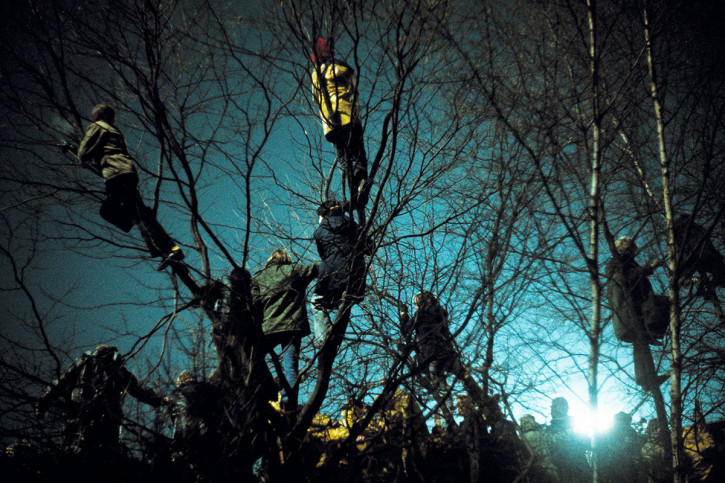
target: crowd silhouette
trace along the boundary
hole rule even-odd
[[[42,418],[52,406],[63,413],[62,455],[79,464],[81,476],[90,479],[114,467],[118,472],[128,456],[119,439],[125,394],[160,410],[172,434],[158,437],[160,448],[151,460],[155,469],[182,481],[228,481],[251,476],[234,468],[244,459],[248,468],[260,465],[258,455],[278,444],[266,428],[268,421],[291,434],[295,429],[300,384],[299,361],[302,338],[314,333],[314,350],[323,350],[336,330],[331,313],[360,303],[365,297],[368,260],[376,248],[367,231],[365,212],[373,180],[369,178],[355,71],[335,56],[332,41],[318,38],[313,47],[312,85],[326,140],[334,145],[343,180],[343,201],[325,195],[316,212],[320,221],[313,234],[320,261],[300,265],[285,249],[276,249],[253,277],[245,267],[235,267],[226,280],[207,283],[194,295],[197,304],[210,314],[219,367],[208,379],[186,370],[178,375],[173,393],[167,398],[144,386],[126,368],[117,348],[101,345],[74,361],[39,400],[36,414]],[[434,293],[423,289],[414,296],[412,316],[401,302],[397,307],[400,326],[398,353],[414,377],[409,385],[398,384],[373,414],[361,398],[348,400],[339,419],[318,413],[302,438],[303,457],[312,481],[456,481],[485,478],[491,481],[588,482],[596,470],[599,482],[663,481],[671,476],[659,424],[651,420],[642,434],[633,428],[631,414],[618,412],[611,432],[593,440],[575,433],[565,398],[552,398],[550,424],[540,424],[528,413],[517,423],[506,417],[498,397],[485,393],[467,368],[450,329],[448,312]],[[125,232],[137,225],[152,257],[162,258],[158,268],[188,273],[181,248],[165,231],[139,195],[137,168],[115,123],[115,110],[105,103],[94,107],[85,137],[78,148],[63,147],[104,178],[107,196],[99,212],[104,219]],[[633,346],[634,380],[647,392],[654,392],[669,376],[657,374],[649,345],[659,345],[668,327],[668,299],[655,293],[648,279],[664,263],[637,264],[637,244],[629,237],[617,239],[607,270],[607,292],[617,339]],[[712,299],[715,288],[725,286],[725,263],[709,239],[709,233],[687,216],[675,223],[682,264],[678,276]],[[695,424],[685,430],[691,474],[709,482],[721,477],[722,432],[698,415]],[[23,458],[34,450],[20,443],[7,450],[4,460],[9,471],[27,472]],[[435,400],[435,407],[426,407],[417,390],[421,387]],[[446,424],[427,425],[426,411],[440,417]],[[307,311],[308,301],[313,322],[311,329]]]

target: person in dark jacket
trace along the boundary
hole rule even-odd
[[[212,340],[216,348],[218,364],[214,373],[210,378],[225,394],[228,400],[233,402],[227,410],[235,412],[235,416],[246,418],[245,411],[239,411],[239,407],[247,404],[256,399],[261,403],[277,398],[278,388],[265,361],[265,353],[257,348],[264,345],[264,335],[262,331],[261,322],[256,320],[253,304],[251,287],[252,277],[248,270],[242,267],[235,267],[224,282],[219,281],[209,285],[210,289],[205,295],[205,303],[211,307],[212,319]]]
[[[370,243],[366,237],[361,237],[357,224],[349,217],[345,215],[340,204],[332,199],[321,204],[317,211],[320,224],[313,234],[320,258],[319,275],[312,301],[315,337],[319,343],[323,343],[332,327],[329,313],[338,308],[344,296],[349,300],[358,302],[364,299],[366,267],[364,256],[369,253]]]
[[[403,339],[407,343],[411,343],[415,334],[415,347],[417,354],[418,363],[426,367],[432,367],[433,376],[440,383],[444,381],[446,372],[452,374],[461,380],[466,390],[481,410],[488,404],[488,400],[469,372],[461,363],[460,356],[454,345],[454,339],[449,329],[448,313],[439,303],[437,298],[430,291],[424,291],[417,294],[413,300],[416,311],[413,317],[409,317],[406,307],[402,307],[400,314],[400,327]]]
[[[40,400],[36,410],[36,416],[43,417],[51,405],[60,399],[67,417],[65,446],[72,453],[85,456],[99,456],[118,455],[120,451],[119,432],[123,416],[123,398],[127,393],[140,401],[155,407],[165,404],[168,400],[158,395],[151,389],[141,386],[137,378],[124,367],[122,358],[116,348],[101,344],[94,351],[84,354],[70,365],[50,387]]]
[[[715,248],[706,229],[702,226],[694,222],[693,217],[685,215],[677,218],[674,222],[674,232],[676,245],[678,249],[679,261],[678,267],[681,283],[689,283],[696,271],[699,275],[706,292],[716,287],[725,288],[725,261],[722,254]]]
[[[600,481],[611,482],[637,481],[638,466],[640,465],[640,453],[645,440],[632,426],[632,418],[630,414],[624,412],[620,412],[614,415],[613,425],[609,432],[600,438],[598,444],[598,463]]]
[[[293,262],[286,250],[276,250],[271,255],[263,268],[253,276],[251,288],[255,314],[257,319],[261,323],[267,347],[270,351],[277,346],[281,346],[280,356],[282,367],[282,373],[280,380],[287,396],[281,399],[292,407],[296,405],[299,351],[302,337],[311,334],[306,309],[306,290],[309,283],[318,276],[318,264],[301,265]],[[285,378],[286,384],[281,380]]]
[[[193,469],[200,478],[208,478],[213,474],[215,465],[222,455],[222,449],[220,443],[220,430],[225,416],[223,402],[224,394],[216,385],[203,380],[199,381],[193,372],[184,370],[180,373],[176,381],[176,388],[173,393],[171,399],[173,403],[170,410],[174,425],[173,445],[174,449],[174,460],[184,464]]]
[[[316,41],[312,58],[314,65],[312,73],[313,99],[319,107],[325,138],[336,147],[338,161],[342,166],[345,179],[350,188],[353,209],[363,209],[366,202],[368,189],[365,185],[367,178],[367,159],[363,139],[363,130],[360,113],[357,79],[354,70],[344,62],[335,58],[330,43],[321,38]]]
[[[569,408],[568,401],[562,397],[552,399],[551,408],[551,423],[546,429],[548,449],[559,475],[559,481],[576,483],[591,481],[591,470],[586,458],[586,453],[589,448],[588,441],[583,437],[577,435],[574,431],[572,418],[568,415]]]
[[[641,267],[635,260],[637,246],[630,237],[622,237],[616,241],[616,251],[606,268],[607,284],[607,294],[612,312],[615,335],[620,341],[632,343],[635,377],[635,381],[647,391],[651,391],[667,378],[667,376],[657,376],[649,344],[657,344],[657,340],[663,337],[668,321],[668,301],[666,297],[655,295],[648,278],[656,268],[662,265],[662,260]]]
[[[129,154],[123,135],[114,125],[116,113],[112,106],[105,104],[98,104],[92,111],[91,122],[77,152],[77,156],[81,163],[89,166],[95,172],[104,178],[106,187],[106,198],[103,202],[100,211],[101,217],[127,233],[135,224],[139,229],[152,257],[163,257],[157,269],[161,271],[170,264],[181,261],[184,257],[182,250],[157,221],[152,211],[144,204],[138,191],[138,174],[135,161]]]

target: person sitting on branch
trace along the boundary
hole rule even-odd
[[[156,270],[161,271],[171,264],[180,262],[184,257],[182,250],[157,221],[153,212],[144,203],[138,191],[138,172],[135,160],[129,154],[123,135],[114,125],[116,114],[115,109],[107,104],[99,104],[94,107],[90,118],[91,122],[79,147],[75,154],[81,163],[105,179],[106,197],[100,209],[100,215],[107,221],[127,233],[134,225],[138,227],[152,257],[163,257]],[[61,148],[65,152],[74,151],[73,146],[61,142]]]

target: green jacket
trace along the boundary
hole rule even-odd
[[[92,164],[101,172],[104,179],[108,180],[123,174],[136,174],[137,170],[133,159],[128,152],[124,138],[120,131],[113,126],[103,121],[97,121],[90,124],[80,145],[78,155],[81,162]]]
[[[265,335],[287,332],[298,333],[302,336],[310,334],[310,330],[306,308],[306,289],[310,282],[318,276],[318,263],[307,265],[295,264],[278,264],[272,263],[255,274],[252,279],[251,289],[255,315],[256,320],[262,324],[262,329]]]

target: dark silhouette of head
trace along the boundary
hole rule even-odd
[[[557,397],[552,401],[551,406],[551,415],[552,419],[559,419],[564,418],[568,416],[569,407],[568,403],[566,399],[562,397]]]
[[[320,204],[317,210],[317,214],[324,219],[330,216],[342,214],[343,212],[341,204],[337,201],[333,199],[334,200],[328,200]]]
[[[103,121],[109,124],[113,124],[115,121],[116,113],[114,108],[108,104],[102,103],[95,106],[91,114],[90,120],[93,122],[99,121]]]

